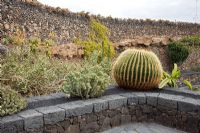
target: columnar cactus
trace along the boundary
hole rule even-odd
[[[112,73],[114,78],[119,86],[126,89],[143,90],[147,90],[157,88],[161,80],[163,69],[162,71],[162,66],[158,58],[153,52],[145,50],[135,49],[128,49],[123,52],[117,59],[113,66],[113,68]]]

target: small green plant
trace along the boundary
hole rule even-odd
[[[105,73],[103,72],[103,68],[99,65],[98,64],[94,66],[90,66],[86,65],[82,68],[79,70],[74,71],[69,73],[65,78],[66,82],[63,91],[67,94],[68,94],[72,97],[80,97],[83,99],[85,99],[97,97],[101,96],[102,94],[105,90],[109,83],[109,76]]]
[[[54,32],[50,32],[48,35],[48,39],[47,37],[42,43],[43,47],[44,45],[45,50],[45,54],[50,58],[52,57],[52,51],[51,46],[53,46],[56,42],[56,34]]]
[[[177,82],[178,79],[181,75],[181,73],[177,65],[178,64],[174,64],[174,69],[172,71],[171,75],[168,73],[164,71],[163,74],[163,79],[159,85],[159,87],[160,89],[167,85],[170,87],[178,88],[176,87],[178,87]]]
[[[87,39],[86,41],[78,40],[80,39],[75,40],[75,43],[84,47],[84,55],[86,58],[91,56],[91,55],[94,51],[98,51],[98,55],[99,61],[103,60],[104,56],[106,59],[107,57],[111,59],[115,54],[115,51],[113,45],[109,39],[108,36],[109,33],[108,28],[99,22],[93,19],[91,21],[89,34]]]
[[[187,46],[182,45],[184,44],[180,42],[171,42],[168,46],[168,48],[169,56],[173,64],[175,64],[173,63],[179,64],[186,60],[189,54],[189,50],[185,47]]]
[[[41,43],[41,39],[37,37],[31,37],[28,41],[28,43],[30,47],[30,51],[35,54],[38,48],[39,45],[40,47]]]
[[[195,72],[200,72],[200,66],[195,66],[194,68],[193,66],[191,70]]]
[[[112,73],[114,74],[112,74],[115,80],[120,87],[128,89],[145,90],[153,89],[157,88],[161,80],[163,69],[162,71],[162,66],[158,58],[153,52],[145,50],[133,49],[129,49],[120,54],[113,66]]]
[[[48,35],[48,37],[44,40],[43,45],[48,47],[54,45],[56,42],[56,36],[57,38],[56,33],[52,32],[51,31]]]
[[[76,71],[71,71],[65,78],[65,84],[63,90],[66,94],[68,94],[72,97],[80,97],[83,99],[85,99],[97,97],[101,96],[104,91],[105,91],[106,87],[110,84],[111,80],[110,76],[111,64],[108,60],[103,60],[102,62],[98,62],[98,56],[95,56],[99,53],[95,52],[91,55],[91,57],[87,59],[83,62],[82,66],[75,70]]]
[[[15,29],[17,30],[11,35],[10,34],[10,38],[12,43],[13,44],[18,46],[23,45],[26,43],[26,34],[23,30],[19,29]]]
[[[6,115],[10,115],[20,111],[20,110],[24,109],[27,105],[27,101],[19,94],[15,91],[11,89],[8,87],[7,87],[0,85],[0,115],[1,117]]]
[[[98,56],[98,51],[94,51],[89,58],[85,58],[87,59],[83,62],[86,64],[90,65],[94,65],[98,64],[98,65],[102,66],[104,72],[108,74],[109,76],[111,73],[112,65],[112,61],[108,58],[104,58],[100,63],[98,59],[99,59]]]
[[[193,85],[191,84],[192,83],[187,80],[184,80],[183,83],[187,86],[188,86],[189,89],[193,91],[200,91],[200,87],[193,87]]]
[[[200,46],[200,35],[197,35],[193,36],[189,36],[185,37],[180,41],[182,42],[186,44],[186,45],[193,46]]]
[[[11,40],[9,36],[6,36],[2,38],[2,44],[7,45],[11,43]]]

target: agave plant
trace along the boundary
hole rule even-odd
[[[183,82],[190,90],[195,91],[200,91],[200,87],[193,87],[193,86],[190,81],[186,80],[183,81]]]
[[[167,85],[170,87],[178,88],[176,87],[178,87],[177,82],[178,79],[181,75],[181,73],[177,65],[178,64],[174,64],[174,67],[172,71],[171,75],[168,73],[164,71],[163,74],[163,78],[161,79],[163,79],[159,85],[159,88],[162,88]]]

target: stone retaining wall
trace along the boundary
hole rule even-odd
[[[91,133],[103,131],[113,127],[133,122],[154,122],[162,124],[166,126],[177,128],[191,133],[200,133],[200,94],[196,94],[199,96],[195,96],[191,93],[189,95],[178,92],[174,93],[169,89],[166,91],[140,92],[131,92],[120,89],[113,87],[103,96],[99,98],[86,100],[77,100],[44,107],[38,107],[26,110],[14,115],[10,116],[2,117],[0,120],[0,133],[25,133],[29,132],[40,133],[44,132],[45,133],[80,133],[78,132],[87,133]],[[112,92],[116,92],[112,94]]]
[[[53,47],[53,53],[56,57],[61,58],[65,58],[69,59],[73,58],[82,57],[83,53],[83,50],[73,46],[71,42],[77,37],[85,38],[88,32],[89,27],[90,17],[87,13],[72,13],[67,10],[63,9],[50,7],[39,3],[35,0],[0,0],[0,41],[2,36],[6,35],[11,34],[16,31],[17,28],[23,29],[28,37],[33,36],[37,33],[40,38],[46,38],[50,32],[54,32],[55,34],[57,44],[65,44],[58,47],[57,46]],[[151,50],[155,52],[159,57],[162,63],[165,70],[170,70],[171,66],[168,64],[171,64],[168,55],[166,46],[169,40],[177,40],[186,35],[200,35],[200,25],[198,24],[179,22],[181,23],[177,23],[166,21],[141,20],[129,19],[122,19],[106,18],[98,16],[92,16],[98,19],[110,29],[110,33],[109,36],[112,41],[117,51],[122,51],[123,49],[135,47],[146,47]],[[192,66],[200,66],[200,60],[199,47],[194,47],[196,48],[192,49],[188,58],[181,67],[181,70],[190,70]],[[71,45],[69,46],[65,46],[63,45]]]
[[[47,37],[50,31],[55,32],[57,36],[59,44],[66,44],[66,42],[72,42],[76,36],[83,36],[87,35],[89,26],[89,22],[90,16],[86,13],[74,13],[70,12],[66,9],[48,7],[39,3],[35,0],[32,3],[32,0],[15,0],[0,0],[0,37],[4,34],[12,33],[17,27],[23,29],[29,36],[33,35],[37,33],[42,37]],[[124,39],[131,39],[137,36],[157,36],[155,37],[164,36],[168,36],[173,37],[178,36],[193,35],[200,34],[200,25],[198,24],[181,22],[177,23],[166,21],[141,20],[129,19],[116,19],[110,17],[106,18],[99,16],[92,16],[98,19],[110,29],[110,38],[113,42],[117,42]]]

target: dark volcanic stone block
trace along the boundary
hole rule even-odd
[[[149,105],[153,106],[157,106],[158,102],[158,99],[159,93],[146,93],[147,103]]]
[[[159,105],[164,106],[170,108],[177,109],[177,103],[179,102],[176,102],[184,98],[183,96],[179,96],[167,94],[160,94],[158,97],[158,106],[161,106]]]
[[[139,102],[138,96],[137,96],[133,93],[126,93],[124,94],[119,94],[122,96],[127,97],[127,104],[130,105],[137,105]]]
[[[112,95],[110,96],[106,96],[101,98],[107,100],[108,100],[109,109],[114,109],[127,105],[127,98],[119,95]]]
[[[59,105],[57,106],[65,110],[66,112],[66,117],[77,116],[84,115],[82,114],[92,113],[93,109],[93,104],[90,102],[76,101],[77,102],[73,102]]]
[[[180,99],[182,100],[178,101],[178,109],[179,111],[190,112],[200,112],[200,100],[198,100],[190,98],[186,98],[184,99]]]
[[[3,126],[2,133],[17,133],[19,131],[23,131],[23,119],[20,117],[16,115],[12,115],[10,116],[6,116],[1,119],[1,120],[3,124]]]
[[[51,106],[47,107],[37,108],[36,110],[44,115],[44,124],[54,124],[60,121],[63,121],[65,118],[65,110],[60,108],[56,106]]]
[[[24,128],[26,131],[30,131],[35,129],[39,129],[39,128],[43,127],[43,114],[38,112],[39,111],[32,110],[28,110],[26,111],[20,112],[18,115],[23,118],[24,122]]]

